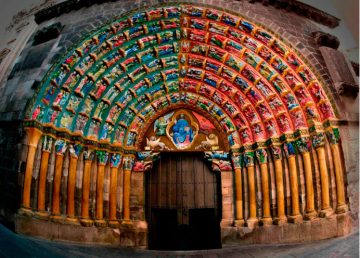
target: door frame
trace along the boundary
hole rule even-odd
[[[181,154],[187,153],[191,154],[192,153],[198,155],[201,153],[203,157],[203,161],[209,168],[210,172],[215,174],[216,196],[217,194],[216,205],[216,217],[219,223],[220,231],[220,247],[216,248],[221,248],[222,241],[221,236],[222,228],[225,226],[231,226],[234,220],[233,211],[233,202],[228,205],[224,206],[224,201],[227,205],[229,199],[230,200],[232,200],[233,194],[233,180],[231,171],[219,171],[218,169],[214,169],[214,167],[211,160],[206,156],[204,151],[183,151],[175,152],[167,151],[163,151],[158,154],[168,153]],[[148,194],[148,187],[149,175],[144,176],[144,210],[145,208],[144,215],[145,219],[148,225],[148,246],[151,242],[151,231],[152,223],[151,219],[152,211],[149,202],[147,194]],[[226,183],[226,190],[224,191],[223,179]],[[147,173],[151,173],[153,171],[152,166]],[[230,199],[227,197],[231,195]]]

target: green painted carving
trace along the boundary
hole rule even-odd
[[[267,159],[268,155],[266,150],[264,149],[259,149],[255,151],[256,157],[258,160],[260,164],[262,164],[267,163]]]
[[[311,142],[309,138],[307,137],[302,137],[304,138],[299,138],[296,142],[296,146],[300,153],[302,153],[309,152],[311,149]]]
[[[102,165],[106,165],[107,162],[109,157],[109,153],[105,151],[96,151],[96,155],[98,163]]]
[[[326,131],[326,134],[330,143],[333,144],[335,144],[339,143],[340,137],[339,129],[338,128],[334,128],[330,131]]]

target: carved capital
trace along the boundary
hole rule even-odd
[[[93,160],[94,156],[94,151],[89,149],[85,149],[83,153],[83,156],[85,160]]]
[[[64,155],[65,152],[67,147],[67,143],[63,140],[61,139],[57,139],[55,142],[55,151],[57,155]]]
[[[330,143],[331,144],[335,144],[339,143],[340,137],[339,129],[337,128],[331,128],[331,130],[327,131],[326,130],[326,134]]]
[[[296,155],[296,153],[297,153],[295,144],[292,142],[285,142],[283,146],[286,157],[288,157]]]
[[[244,165],[245,167],[254,166],[254,152],[245,152],[243,158],[244,156],[243,161],[244,159]]]
[[[78,144],[70,144],[69,146],[69,150],[71,157],[78,158],[83,147],[82,145]]]
[[[229,153],[222,151],[206,151],[205,154],[205,158],[210,162],[215,159],[220,160],[229,160]]]
[[[109,153],[105,151],[96,151],[96,155],[98,163],[102,165],[106,165],[107,162],[109,157]]]
[[[325,136],[323,132],[321,132],[316,134],[315,134],[311,136],[312,140],[312,144],[314,148],[316,148],[324,146],[325,142]]]
[[[264,149],[259,149],[255,151],[256,157],[260,164],[262,164],[267,163],[268,159],[267,161],[268,156],[267,151]]]
[[[54,140],[51,136],[47,135],[45,135],[42,139],[42,151],[49,152],[51,152],[53,141]]]
[[[300,153],[305,153],[310,151],[311,149],[311,142],[309,138],[310,137],[301,137],[303,138],[299,138],[295,143],[297,148]]]
[[[275,159],[282,159],[282,151],[280,147],[278,146],[271,146],[271,151],[274,158]]]
[[[127,155],[123,157],[123,169],[126,170],[130,170],[130,172],[133,168],[135,161],[135,157],[132,155]]]
[[[158,160],[160,157],[160,153],[158,152],[146,151],[144,152],[138,152],[137,155],[137,159],[134,164],[133,169],[134,172],[142,172],[150,170],[152,167],[154,162]]]
[[[113,153],[115,154],[111,154],[110,162],[110,166],[116,168],[118,168],[121,163],[121,154],[117,153]]]
[[[242,155],[238,154],[233,154],[231,157],[231,159],[234,169],[241,169],[243,166],[243,161],[242,157],[243,159]]]
[[[231,171],[232,169],[231,162],[228,160],[223,160],[213,159],[212,162],[212,170],[215,172],[227,171]]]

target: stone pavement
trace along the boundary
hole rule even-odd
[[[0,257],[36,257],[40,258],[45,257],[57,258],[64,257],[86,257],[88,258],[97,257],[191,257],[195,258],[206,257],[212,258],[223,257],[299,257],[313,258],[328,257],[332,258],[339,257],[359,257],[359,231],[348,236],[334,239],[326,240],[303,244],[292,244],[237,246],[225,246],[221,249],[194,251],[166,251],[138,250],[105,246],[82,245],[62,242],[56,242],[19,235],[0,224]]]

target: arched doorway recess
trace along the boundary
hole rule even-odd
[[[221,212],[221,178],[219,173],[211,171],[204,161],[204,152],[179,152],[175,154],[170,152],[163,152],[159,161],[155,163],[153,169],[147,173],[145,182],[146,186],[146,205],[145,209],[149,230],[149,249],[170,250],[190,250],[220,248],[221,246],[220,230]]]
[[[29,106],[25,123],[28,139],[28,148],[21,213],[55,223],[59,222],[74,225],[121,228],[123,237],[145,232],[143,189],[144,172],[151,168],[156,152],[168,149],[177,152],[191,149],[209,151],[213,170],[221,171],[222,220],[220,225],[224,231],[234,233],[257,229],[259,224],[284,226],[288,222],[305,227],[303,219],[311,221],[317,217],[329,217],[347,212],[340,141],[336,113],[322,83],[299,53],[263,26],[235,14],[207,6],[181,4],[177,5],[161,5],[130,13],[91,33],[63,57],[48,71]],[[38,187],[32,191],[32,173],[36,167],[39,171]],[[82,179],[81,198],[75,196],[75,186],[77,175]],[[49,168],[55,168],[50,191],[45,183]],[[203,127],[211,120],[213,135]],[[335,228],[340,220],[336,217],[331,224]],[[73,208],[80,198],[80,209]],[[63,169],[68,172],[67,178],[62,177]],[[140,201],[133,203],[134,196]]]

